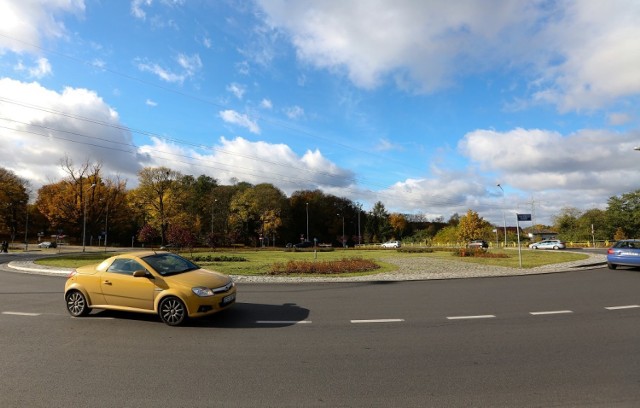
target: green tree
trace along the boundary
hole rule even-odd
[[[368,242],[376,243],[383,242],[391,238],[393,229],[389,223],[389,214],[382,202],[378,201],[374,205],[367,218],[367,226],[366,231],[369,238]]]
[[[612,229],[608,232],[612,233],[618,229],[622,229],[627,237],[640,237],[640,189],[636,191],[612,197],[608,200],[608,206],[606,211],[608,223]]]
[[[561,209],[561,213],[556,216],[552,217],[553,225],[554,229],[558,232],[559,238],[568,241],[578,241],[584,239],[584,232],[581,232],[580,225],[578,221],[582,214],[577,208],[571,207],[566,207]]]

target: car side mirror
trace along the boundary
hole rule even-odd
[[[146,270],[138,270],[133,272],[133,277],[137,277],[135,278],[142,277],[152,277],[148,275],[147,274]]]

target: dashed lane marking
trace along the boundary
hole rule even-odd
[[[640,305],[626,305],[622,306],[617,306],[605,307],[605,309],[613,311],[614,310],[620,310],[629,309],[640,308]]]
[[[309,324],[313,322],[309,321],[256,321],[256,324],[267,324],[271,325],[288,324]]]
[[[357,324],[362,323],[388,323],[399,322],[403,322],[406,320],[404,319],[370,319],[366,320],[351,320],[351,323]]]
[[[487,319],[494,318],[497,316],[493,315],[474,315],[470,316],[451,316],[446,318],[449,320],[456,320],[475,319]]]
[[[555,311],[544,311],[534,312],[530,312],[530,314],[534,316],[543,315],[548,315],[567,314],[571,314],[574,312],[570,310],[557,310]]]
[[[40,313],[35,313],[17,312],[6,311],[1,313],[4,315],[8,315],[23,316],[39,316],[42,314]]]

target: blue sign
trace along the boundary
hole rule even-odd
[[[517,220],[520,221],[531,221],[532,219],[532,218],[531,214],[517,214]]]

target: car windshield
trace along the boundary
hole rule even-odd
[[[186,259],[174,254],[162,253],[148,256],[141,258],[152,267],[158,273],[163,276],[178,274],[198,269],[200,267]]]

